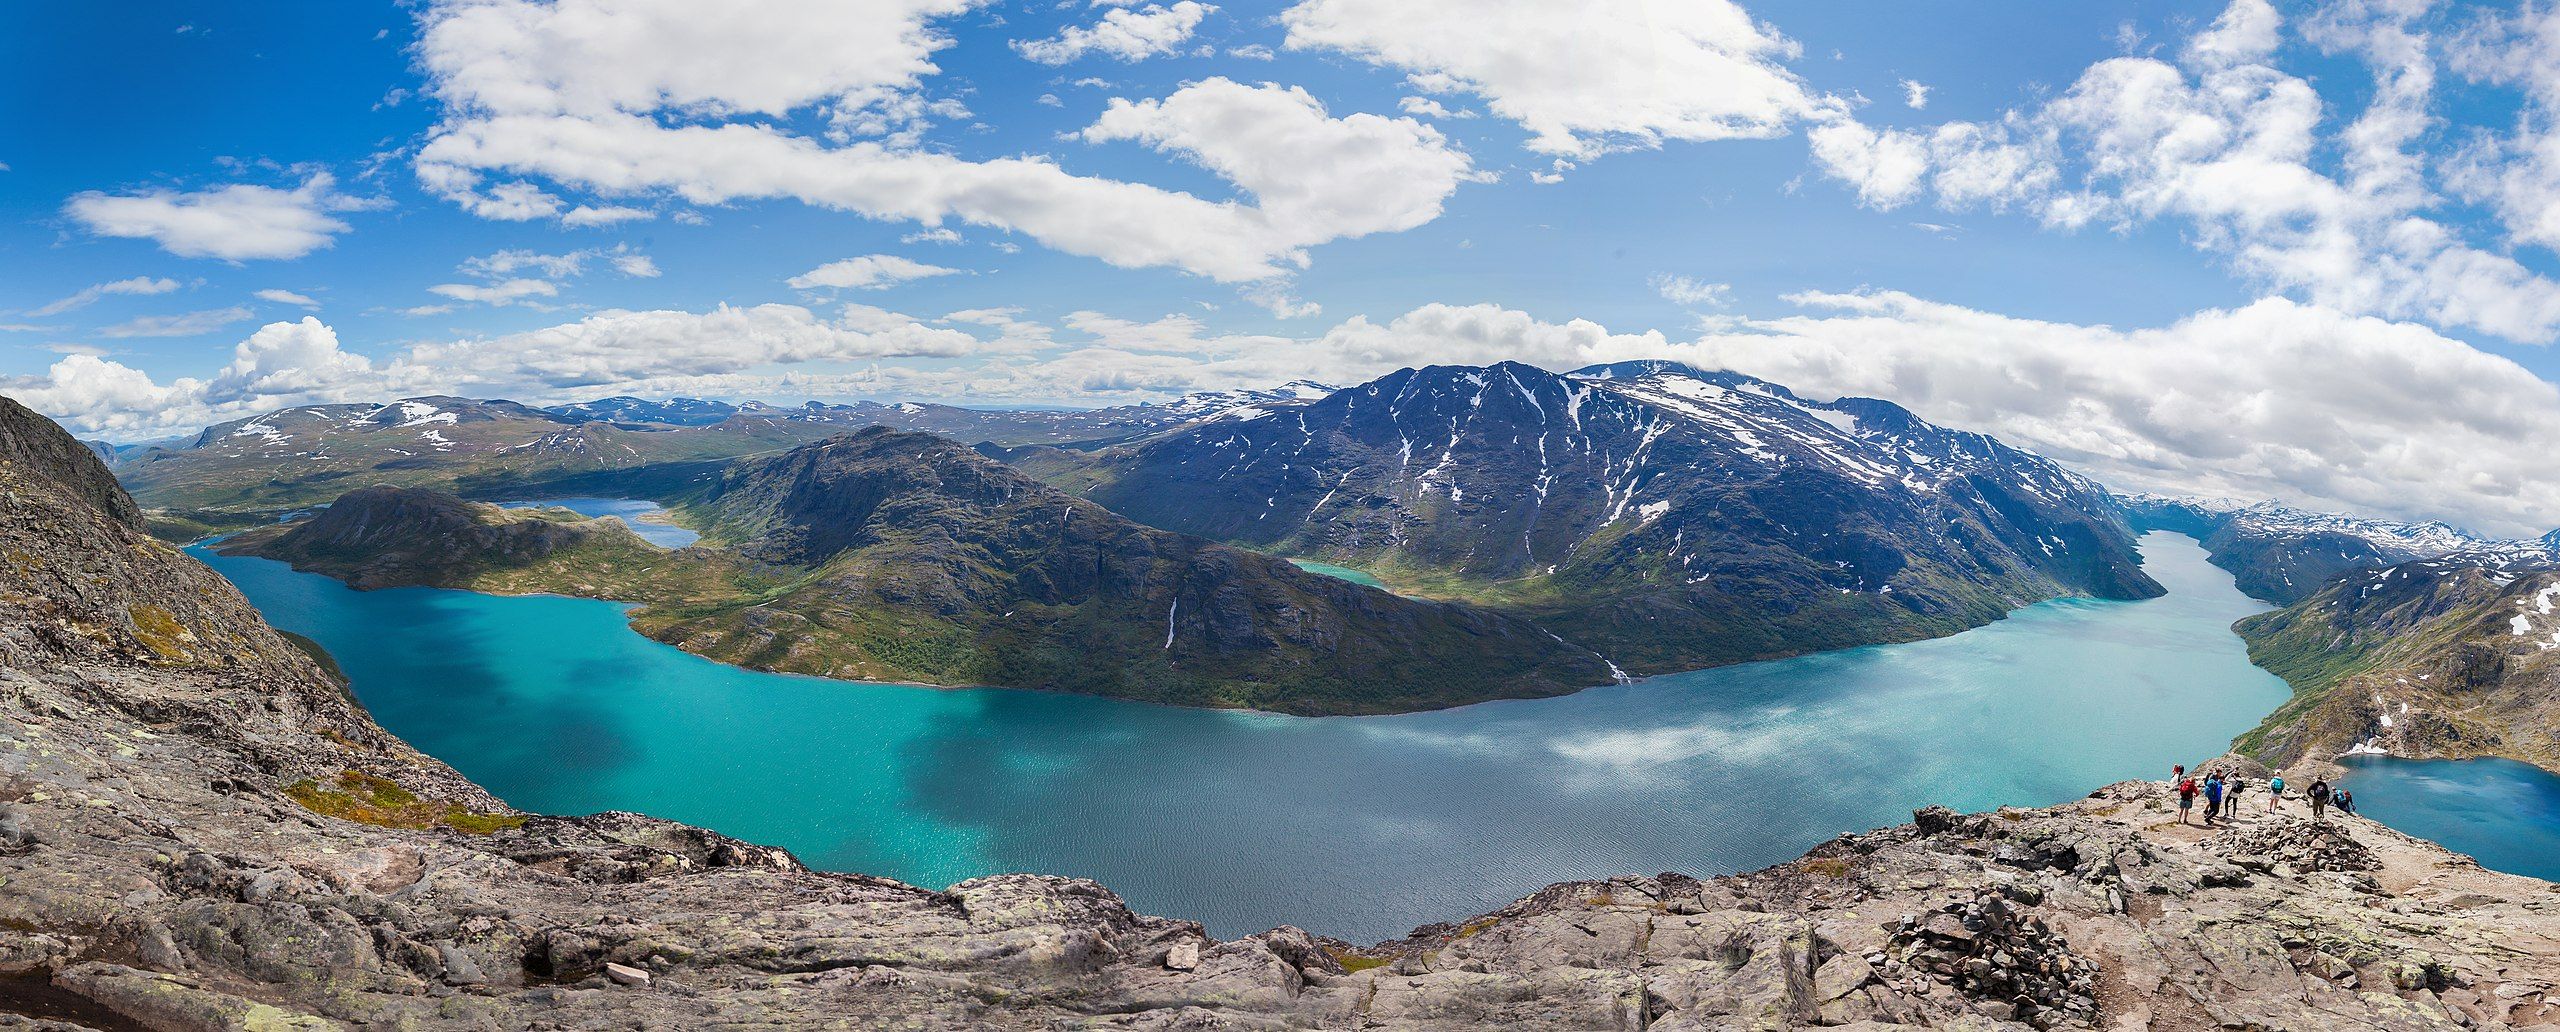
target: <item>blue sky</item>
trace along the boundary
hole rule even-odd
[[[2120,487],[2268,496],[2515,531],[2560,521],[2560,494],[2542,486],[2560,419],[2548,343],[2560,333],[2560,143],[2543,156],[2560,36],[2543,11],[2377,0],[2349,4],[1733,3],[1312,0],[1275,4],[780,0],[709,8],[644,0],[436,0],[414,4],[18,4],[0,14],[0,387],[88,433],[139,440],[282,405],[444,391],[541,399],[637,393],[1103,405],[1306,376],[1348,382],[1421,361],[1576,363],[1655,354],[1741,368],[1817,393],[1873,393],[2074,461]]]

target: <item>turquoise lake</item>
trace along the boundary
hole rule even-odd
[[[1303,570],[1383,590],[1386,586],[1372,575],[1363,571],[1341,566],[1306,560],[1290,559],[1291,563]]]
[[[639,810],[790,848],[810,863],[937,887],[981,873],[1035,871],[1097,878],[1143,911],[1200,920],[1225,937],[1287,923],[1365,943],[1490,909],[1554,881],[1628,873],[1725,873],[1778,863],[1835,834],[1903,822],[1920,805],[2047,804],[2214,755],[2288,695],[2282,682],[2250,665],[2229,623],[2266,607],[2240,594],[2191,539],[2158,533],[2142,540],[2147,568],[2171,593],[2142,602],[2052,600],[1960,636],[1659,677],[1562,697],[1389,717],[1313,718],[1184,709],[1018,690],[945,690],[753,673],[705,661],[628,631],[619,605],[412,588],[360,593],[272,561],[195,553],[234,580],[273,622],[330,648],[379,722],[521,807],[550,813]]]

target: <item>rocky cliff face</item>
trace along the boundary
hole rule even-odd
[[[2560,579],[2560,570],[2503,565],[2495,555],[2464,553],[2345,574],[2286,609],[2242,620],[2235,628],[2250,644],[2252,660],[2289,681],[2296,695],[2239,743],[2242,750],[2278,765],[2358,751],[2413,757],[2505,756],[2560,771]]]
[[[1599,367],[1567,376],[1510,363],[1402,371],[1292,410],[1209,423],[1073,464],[1035,455],[1026,467],[1146,524],[1363,568],[1411,592],[1474,599],[1524,614],[1640,674],[1953,632],[1991,620],[2020,604],[2074,592],[2129,599],[2160,591],[2139,569],[2130,535],[2104,491],[2051,463],[1983,436],[1936,428],[1883,401],[1809,402],[1763,380],[1655,363]]]

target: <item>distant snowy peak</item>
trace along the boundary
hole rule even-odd
[[[740,406],[704,399],[684,397],[649,399],[627,396],[615,396],[587,402],[552,406],[544,410],[573,423],[596,422],[636,423],[675,426],[705,426],[715,424],[742,410]],[[765,409],[772,407],[749,403]]]
[[[2202,498],[2149,494],[2125,495],[2129,506],[2179,509],[2262,536],[2308,537],[2315,535],[2340,535],[2365,542],[2397,563],[2465,552],[2501,553],[2552,544],[2552,537],[2539,544],[2476,536],[2442,521],[2409,522],[2304,509],[2269,501],[2247,502],[2225,498]]]
[[[1304,380],[1295,380],[1272,389],[1245,389],[1191,393],[1157,406],[1140,406],[1176,416],[1186,421],[1256,418],[1276,410],[1290,409],[1321,400],[1335,393],[1339,388]]]

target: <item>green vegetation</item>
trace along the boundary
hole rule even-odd
[[[554,511],[503,510],[434,493],[381,487],[352,493],[310,521],[238,535],[223,550],[276,558],[368,588],[420,584],[499,593],[553,593],[639,603],[628,618],[639,632],[709,658],[745,667],[850,679],[1040,688],[1175,704],[1316,714],[1406,712],[1498,698],[1554,695],[1605,681],[1606,664],[1525,623],[1470,607],[1418,602],[1295,570],[1284,562],[1145,527],[1066,497],[940,437],[872,432],[742,465],[684,503],[682,520],[705,533],[704,544],[669,553],[614,524]]]
[[[1393,958],[1371,956],[1332,946],[1324,946],[1325,953],[1348,973],[1356,973],[1386,966],[1393,962]]]
[[[285,794],[310,811],[329,817],[383,827],[419,830],[441,827],[468,834],[485,835],[522,826],[525,816],[474,811],[455,803],[422,798],[388,779],[348,769],[326,783],[307,779],[287,785]]]

